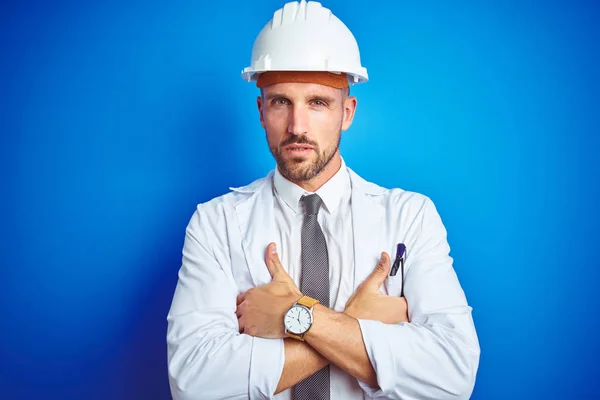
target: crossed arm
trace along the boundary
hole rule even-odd
[[[406,311],[406,303],[392,306],[368,306],[384,300],[405,302],[403,298],[385,296],[377,290],[366,290],[364,281],[348,302],[343,314],[316,305],[313,327],[305,335],[306,342],[266,339],[283,337],[283,314],[301,295],[299,291],[274,279],[268,284],[251,289],[236,300],[237,287],[229,269],[220,267],[229,263],[229,253],[220,247],[206,248],[204,244],[211,242],[198,214],[191,220],[187,231],[179,279],[168,318],[169,325],[167,335],[170,386],[174,399],[216,398],[264,399],[302,380],[331,361],[357,378],[361,387],[369,397],[397,399],[418,398],[467,399],[472,391],[479,360],[479,348],[470,310],[454,272],[443,228],[433,209],[434,220],[424,225],[417,243],[413,243],[412,262],[406,278],[411,282],[405,288],[406,297],[411,301],[410,323],[395,323],[386,315],[377,314],[388,310]],[[267,287],[280,297],[276,301],[270,300],[269,307],[251,307]],[[260,321],[261,313],[255,309],[271,310],[273,314]],[[386,277],[385,267],[378,267],[382,278]],[[259,328],[267,333],[260,338]],[[274,309],[273,304],[280,304],[281,309]]]
[[[362,283],[354,294],[348,301],[344,313],[339,313],[317,303],[313,311],[313,324],[304,337],[304,343],[289,339],[284,339],[285,355],[285,362],[276,393],[283,391],[310,376],[330,362],[335,364],[359,380],[372,387],[377,387],[377,377],[368,355],[357,318],[367,318],[391,324],[408,321],[407,305],[403,298],[384,295],[379,290],[389,272],[390,264],[389,256],[382,252],[382,257],[372,274]],[[241,333],[264,338],[285,338],[283,323],[284,314],[302,295],[295,283],[287,273],[281,263],[275,248],[275,242],[266,247],[265,262],[272,277],[272,282],[252,289],[238,296],[236,313]]]

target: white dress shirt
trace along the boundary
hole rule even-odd
[[[346,167],[342,160],[342,166],[334,176],[315,192],[324,202],[318,214],[318,221],[326,239],[329,262],[330,308],[341,313],[353,292],[354,272],[354,257],[351,206],[351,187],[350,178]],[[300,289],[301,266],[301,232],[304,216],[300,200],[303,195],[313,194],[284,178],[277,169],[274,175],[274,192],[276,200],[274,205],[275,223],[280,245],[278,250],[283,266]],[[363,392],[356,379],[332,363],[330,369],[330,400],[343,399],[363,399]],[[275,399],[292,400],[291,388],[275,396]]]

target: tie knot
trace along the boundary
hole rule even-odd
[[[317,215],[320,208],[323,202],[321,198],[316,194],[310,194],[312,195],[303,196],[301,199],[304,205],[304,211],[305,215]]]

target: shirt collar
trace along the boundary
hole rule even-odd
[[[323,201],[324,206],[330,214],[335,212],[339,206],[343,198],[349,197],[351,189],[350,177],[344,161],[342,158],[340,170],[314,193],[318,194]],[[276,167],[274,175],[274,186],[276,194],[296,213],[303,213],[300,203],[300,198],[304,195],[312,194],[299,186],[283,177]]]

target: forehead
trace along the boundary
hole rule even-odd
[[[342,90],[328,86],[315,83],[309,83],[292,82],[288,83],[279,83],[267,86],[261,89],[264,97],[274,94],[281,95],[292,98],[303,98],[317,95],[337,98],[337,97],[341,96]]]

